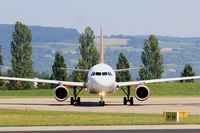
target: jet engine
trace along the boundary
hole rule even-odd
[[[137,85],[135,92],[135,96],[139,101],[143,101],[147,100],[150,94],[150,92],[148,87],[143,85],[139,85],[138,87]]]
[[[56,87],[54,91],[54,96],[56,100],[61,102],[66,100],[67,99],[69,95],[69,91],[68,91],[67,87],[63,86],[64,85],[60,85]]]

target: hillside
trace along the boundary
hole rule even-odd
[[[51,27],[33,26],[29,26],[32,32],[32,41],[35,42],[71,42],[75,43],[78,42],[79,33],[76,29],[68,28],[69,29],[58,27]],[[11,41],[11,39],[12,33],[14,29],[14,25],[2,24],[0,24],[0,42],[3,43],[10,43]]]
[[[48,53],[52,53],[58,48],[58,50],[60,46],[58,46],[56,42],[60,42],[66,44],[73,44],[72,46],[77,44],[78,43],[79,33],[76,29],[69,28],[55,27],[51,27],[33,26],[29,26],[32,32],[33,55],[34,68],[35,70],[40,72],[44,71],[48,73],[52,72],[51,71],[50,68],[53,60],[49,62],[47,56],[48,58]],[[2,45],[2,49],[4,64],[3,70],[5,71],[9,69],[10,69],[10,56],[10,45],[13,29],[14,31],[14,25],[4,24],[0,24],[0,44]],[[50,47],[42,45],[47,43]],[[52,46],[53,46],[52,49],[48,49]],[[45,70],[46,66],[49,69]]]

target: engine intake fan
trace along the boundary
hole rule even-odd
[[[140,86],[136,87],[135,93],[135,97],[140,101],[144,101],[147,100],[150,94],[149,88],[148,87],[143,85],[138,85]]]
[[[64,85],[60,85],[56,87],[54,91],[54,96],[56,100],[61,102],[66,100],[67,99],[69,95],[69,91],[68,91],[67,87],[63,86]]]

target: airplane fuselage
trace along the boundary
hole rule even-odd
[[[89,70],[88,75],[88,81],[86,85],[88,89],[89,92],[92,93],[111,93],[115,91],[116,89],[116,76],[114,71],[109,65],[105,64],[98,64],[94,66]]]

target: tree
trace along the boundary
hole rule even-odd
[[[182,72],[181,73],[181,77],[186,77],[195,76],[195,72],[194,74],[193,69],[191,65],[190,64],[186,64]],[[185,80],[184,82],[194,82],[194,79],[189,79],[191,80]],[[180,81],[182,82],[184,81]]]
[[[12,76],[14,77],[29,78],[33,78],[34,76],[34,75],[31,56],[32,54],[32,46],[31,41],[32,43],[32,37],[31,30],[25,25],[19,22],[16,22],[12,36],[11,49],[11,54],[12,72]],[[28,89],[33,87],[33,83],[29,82],[24,82],[12,81],[10,85],[10,88],[21,89]]]
[[[81,82],[86,81],[87,77],[87,72],[83,71],[73,71],[71,75],[70,74],[69,78],[70,81],[74,81]],[[78,62],[78,64],[76,68],[85,69],[89,68],[88,67],[87,64],[83,59],[79,59]]]
[[[80,53],[81,57],[85,62],[87,65],[87,69],[89,69],[93,66],[97,64],[99,59],[99,55],[98,51],[95,46],[94,39],[95,38],[94,31],[89,27],[88,26],[85,30],[85,32],[80,35],[79,42],[81,44],[79,48],[80,49]]]
[[[84,33],[81,34],[79,39],[80,47],[79,46],[81,58],[78,61],[78,63],[77,68],[82,69],[89,69],[93,66],[97,64],[99,59],[99,55],[98,51],[95,46],[94,39],[95,38],[94,31],[89,27],[87,27],[84,32]],[[86,81],[87,77],[87,72],[73,71],[71,76],[71,80],[76,81]]]
[[[40,79],[45,79],[49,80],[50,78],[49,74],[44,72],[40,73],[36,73],[36,77]],[[51,85],[46,83],[38,83],[37,88],[46,89],[50,89],[51,87]]]
[[[155,35],[150,35],[148,39],[144,41],[144,46],[143,51],[141,57],[142,61],[144,65],[144,67],[140,69],[139,74],[139,76],[141,80],[154,79],[161,78],[162,73],[164,72],[163,63],[163,57],[160,51],[160,48],[158,47],[159,43]]]
[[[53,75],[52,73],[51,79],[65,81],[67,80],[66,65],[64,61],[64,57],[63,56],[60,52],[56,52],[55,57],[55,59],[54,63],[52,67]]]
[[[119,56],[118,61],[116,65],[116,68],[119,69],[125,69],[130,68],[130,67],[129,63],[127,59],[122,52],[121,54],[120,52]],[[116,80],[117,82],[121,82],[130,81],[131,80],[131,76],[129,71],[119,71],[121,72],[116,72]]]
[[[0,46],[0,76],[2,76],[1,66],[3,65],[3,59],[1,49],[1,44]],[[3,80],[0,80],[0,86],[3,86],[3,82],[4,84]]]

